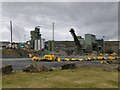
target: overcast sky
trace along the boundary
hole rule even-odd
[[[39,25],[40,27],[41,25],[41,30],[42,38],[46,39],[46,41],[48,40],[52,40],[52,24],[54,21],[55,25],[55,40],[58,41],[63,41],[68,40],[73,41],[73,38],[69,31],[71,27],[75,29],[75,32],[77,36],[82,36],[84,39],[84,35],[89,33],[91,34],[95,34],[97,38],[97,39],[101,39],[104,35],[105,36],[105,40],[118,40],[118,3],[116,2],[8,2],[3,2],[2,7],[2,17],[3,21],[2,26],[3,26],[2,31],[2,40],[6,41],[10,41],[10,30],[9,21],[13,21],[13,41],[19,41],[30,40],[30,31],[35,29],[34,28]]]

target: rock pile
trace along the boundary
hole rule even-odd
[[[76,68],[76,64],[74,63],[69,63],[71,64],[66,64],[62,66],[62,70],[67,69],[72,69]]]
[[[43,72],[52,71],[52,69],[44,65],[39,65],[35,63],[31,64],[25,67],[27,68],[23,69],[24,72]]]
[[[2,74],[11,74],[13,69],[12,65],[5,65],[7,66],[3,66],[2,69]]]

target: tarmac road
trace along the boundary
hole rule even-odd
[[[63,61],[59,62],[55,61],[36,61],[37,64],[40,64],[45,65],[52,68],[59,68],[63,65],[69,63],[76,63],[76,65],[94,65],[98,64],[99,65],[101,61],[102,60],[94,60],[92,61]],[[2,58],[4,59],[0,59],[1,62],[2,60],[2,66],[6,65],[10,65],[8,64],[12,65],[14,70],[21,70],[25,68],[27,66],[31,64],[32,64],[31,58],[10,58],[12,59]]]

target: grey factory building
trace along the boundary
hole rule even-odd
[[[85,39],[80,36],[77,36],[78,39],[82,47],[82,50],[87,53],[91,53],[91,52],[95,51],[99,53],[103,53],[105,49],[106,54],[107,53],[111,53],[114,52],[118,54],[118,53],[120,49],[120,44],[119,46],[120,41],[105,41],[102,39],[96,39],[95,35],[91,34],[85,34]],[[72,53],[76,51],[75,48],[76,50],[76,46],[74,41],[54,41],[54,50],[58,52],[59,51],[63,51]],[[48,41],[46,42],[45,43],[45,44],[48,50],[52,51],[52,46],[53,48],[52,43],[52,41]]]

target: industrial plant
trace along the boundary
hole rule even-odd
[[[51,80],[52,82],[54,78],[60,74],[56,74],[59,70],[61,74],[62,75],[60,78],[63,76],[63,73],[68,76],[65,78],[68,78],[70,72],[70,78],[75,78],[73,81],[76,80],[76,76],[77,75],[81,75],[81,74],[81,71],[86,80],[86,76],[90,76],[88,77],[94,76],[92,79],[96,78],[95,76],[99,76],[98,72],[99,71],[101,70],[100,74],[107,71],[107,73],[116,72],[120,71],[120,68],[118,67],[120,56],[119,58],[120,46],[120,41],[104,41],[104,39],[98,39],[97,40],[96,35],[90,34],[86,34],[85,33],[84,38],[80,35],[76,35],[74,28],[72,28],[67,32],[72,34],[73,40],[74,41],[55,41],[54,38],[54,27],[53,30],[53,40],[50,40],[46,41],[43,37],[42,39],[42,35],[40,31],[40,26],[36,26],[34,30],[30,31],[30,40],[25,42],[19,43],[12,42],[11,38],[11,42],[1,42],[0,44],[2,52],[3,65],[1,69],[2,73],[2,75],[8,75],[14,72],[12,71],[14,70],[18,70],[25,75],[28,74],[28,78],[31,73],[34,73],[34,75],[32,78],[42,75],[43,78],[44,75],[44,80],[46,79],[46,81],[51,78],[53,78]],[[42,74],[38,75],[35,75],[36,73],[49,72],[48,76],[50,74],[51,74],[50,71],[52,71],[55,75],[54,77],[50,77],[50,76],[54,75],[54,74],[47,77],[46,77],[47,73]],[[98,75],[94,75],[94,73],[90,75],[88,75],[89,71],[95,71],[95,69],[97,69],[95,73],[97,73]],[[39,82],[43,79],[42,78],[38,78]],[[76,74],[76,70],[77,71],[80,72],[80,74]],[[34,79],[34,83],[36,83],[36,79]],[[85,70],[88,70],[87,75]],[[17,73],[17,78],[19,78],[18,75],[18,71]],[[61,73],[61,70],[66,70],[64,71]],[[11,76],[16,74],[16,71],[15,73],[11,75]],[[20,74],[20,77],[24,75],[22,74]],[[103,81],[104,73],[103,75],[102,79]],[[65,69],[69,69],[68,71]],[[57,79],[57,83],[58,81],[58,77]],[[32,81],[31,79],[28,81]],[[46,83],[45,81],[44,86]],[[65,82],[65,81],[66,80],[62,81]],[[71,71],[69,70],[72,69]]]
[[[18,43],[12,42],[12,47],[11,45],[10,47],[11,43],[9,42],[1,42],[0,45],[1,48],[7,48],[11,47],[15,49],[21,49],[29,51],[40,51],[42,52],[46,50],[50,52],[51,51],[53,52],[54,49],[54,52],[59,53],[63,55],[84,55],[86,53],[91,53],[96,52],[97,54],[104,53],[116,53],[118,54],[120,49],[119,44],[120,42],[118,41],[104,41],[103,37],[102,39],[98,39],[97,40],[96,35],[90,34],[85,34],[84,39],[82,36],[78,35],[76,35],[75,31],[72,27],[69,31],[68,29],[68,33],[72,33],[71,34],[73,38],[73,41],[59,41],[51,40],[45,41],[44,37],[43,39],[40,31],[40,26],[36,26],[34,30],[30,31],[30,41],[26,41],[25,43]]]

